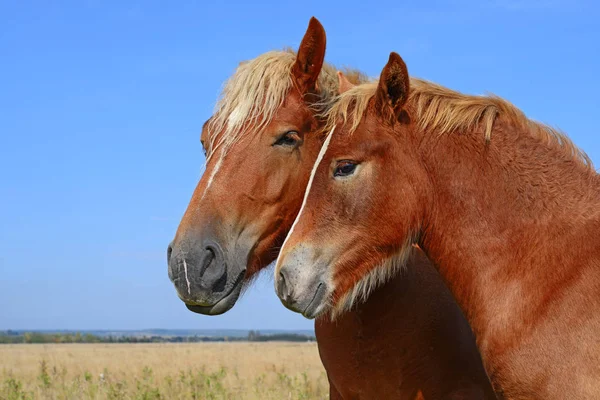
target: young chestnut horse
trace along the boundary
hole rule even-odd
[[[324,138],[319,129],[324,122],[315,116],[338,92],[336,70],[324,64],[325,34],[321,24],[312,19],[297,55],[290,52],[270,52],[241,65],[226,85],[216,113],[204,127],[202,137],[208,155],[207,168],[193,196],[168,253],[170,275],[182,299],[191,310],[205,314],[219,314],[233,307],[244,283],[273,260],[300,207],[310,172]],[[413,267],[405,276],[396,278],[374,292],[370,299],[334,322],[324,318],[314,322],[320,355],[328,375],[331,399],[374,398],[478,399],[494,397],[468,324],[435,270],[421,251],[415,251],[410,262]]]
[[[378,83],[360,85],[345,92],[329,111],[329,128],[336,126],[326,140],[312,174],[303,205],[281,251],[275,271],[280,297],[307,307],[309,316],[340,312],[352,304],[357,294],[367,295],[372,282],[388,274],[390,268],[406,259],[412,244],[418,244],[438,268],[471,324],[485,365],[495,389],[506,398],[529,399],[600,398],[600,181],[588,158],[560,133],[526,118],[516,107],[496,97],[466,96],[431,83],[409,78],[406,67],[399,55],[392,53]]]

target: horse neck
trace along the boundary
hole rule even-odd
[[[424,222],[420,244],[438,268],[471,323],[483,356],[489,351],[499,352],[514,346],[546,318],[562,295],[581,283],[581,277],[589,272],[597,279],[597,268],[589,268],[597,264],[600,253],[600,220],[599,181],[597,175],[557,145],[549,145],[512,123],[498,120],[490,142],[486,144],[481,133],[452,133],[441,135],[429,134],[432,144],[424,140],[423,157],[432,185],[432,203]]]

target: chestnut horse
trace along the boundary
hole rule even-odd
[[[243,287],[259,271],[276,258],[279,249],[300,207],[311,170],[324,138],[320,131],[324,121],[317,116],[338,92],[336,69],[323,64],[325,49],[325,33],[318,20],[312,19],[298,52],[269,52],[239,66],[235,74],[225,86],[215,114],[203,128],[202,141],[207,153],[207,168],[197,187],[168,252],[169,272],[180,297],[190,310],[204,314],[220,314],[233,307]],[[370,299],[334,322],[324,318],[316,321],[315,328],[320,355],[328,375],[331,399],[443,398],[462,399],[495,398],[466,320],[437,273],[422,252],[414,251],[410,262],[413,268],[374,292]],[[354,80],[360,80],[360,74],[354,73]]]
[[[508,399],[600,399],[600,181],[588,157],[561,133],[526,118],[516,107],[497,97],[467,96],[422,80],[410,79],[403,60],[393,52],[377,83],[359,85],[344,92],[329,111],[328,136],[313,171],[303,204],[280,254],[275,270],[278,295],[311,317],[329,313],[335,315],[352,304],[358,295],[367,296],[372,284],[405,260],[414,244],[419,244],[436,266],[469,320],[494,388]]]

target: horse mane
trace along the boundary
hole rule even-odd
[[[507,118],[533,136],[542,140],[550,146],[559,149],[587,168],[594,170],[591,160],[584,151],[580,149],[563,133],[558,130],[527,118],[523,112],[511,103],[494,95],[479,96],[463,94],[437,84],[417,78],[411,78],[409,98],[406,105],[413,111],[417,126],[424,132],[430,130],[440,134],[469,131],[481,126],[484,132],[484,137],[487,142],[491,140],[495,120],[500,117]],[[324,115],[327,120],[325,131],[329,132],[338,124],[340,117],[344,123],[351,123],[348,130],[350,134],[356,130],[369,104],[369,100],[374,96],[377,88],[377,81],[372,81],[354,87],[332,99]]]
[[[283,103],[293,85],[291,70],[296,58],[296,53],[289,49],[279,51],[270,51],[248,61],[240,63],[234,74],[226,81],[215,107],[214,113],[209,122],[207,162],[214,153],[217,148],[222,147],[221,158],[225,155],[228,149],[235,143],[251,128],[256,132],[261,131],[272,119],[276,111]],[[318,114],[324,112],[326,107],[332,104],[331,100],[338,94],[338,86],[337,69],[328,63],[324,63],[317,83],[317,100],[314,106]],[[367,81],[366,77],[359,70],[345,69],[347,75],[353,83],[357,84]]]

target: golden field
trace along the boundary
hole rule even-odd
[[[315,343],[284,343],[278,342],[256,343],[218,343],[165,344],[34,344],[0,345],[0,400],[32,399],[279,399],[328,399],[328,385],[325,373],[320,361]]]

